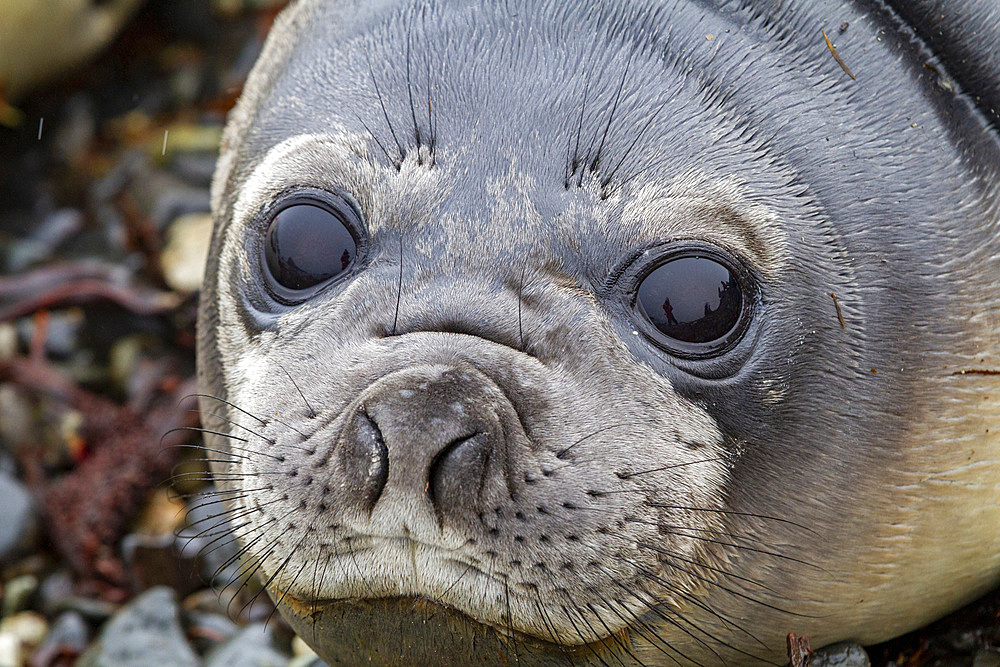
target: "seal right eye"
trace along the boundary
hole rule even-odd
[[[357,254],[357,243],[347,223],[356,215],[346,203],[334,204],[297,202],[282,208],[275,213],[267,229],[264,247],[265,263],[271,278],[284,289],[297,292],[310,288],[345,273],[354,262]]]
[[[714,357],[722,354],[738,341],[748,323],[751,307],[738,273],[717,253],[692,250],[674,254],[658,265],[643,278],[638,287],[634,305],[651,326],[650,332],[654,340],[674,355],[693,359]]]

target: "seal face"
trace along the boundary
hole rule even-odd
[[[210,448],[232,455],[213,464],[248,565],[303,637],[331,662],[664,664],[781,661],[787,632],[808,636],[815,647],[837,640],[878,641],[921,625],[998,583],[1000,574],[1000,441],[1000,140],[959,80],[936,84],[949,71],[887,7],[805,2],[783,11],[693,2],[342,3],[302,0],[282,14],[228,127],[213,190],[216,226],[199,321],[199,369]],[[851,26],[833,41],[857,79],[846,76],[819,31],[833,15]]]

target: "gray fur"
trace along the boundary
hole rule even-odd
[[[224,416],[254,431],[238,464],[218,470],[233,488],[266,487],[233,504],[248,523],[240,538],[283,611],[334,660],[367,660],[359,644],[331,640],[338,628],[288,607],[343,599],[424,598],[523,642],[524,654],[559,661],[561,643],[575,660],[657,664],[782,660],[787,632],[808,636],[814,647],[840,640],[876,642],[920,626],[997,584],[1000,573],[1000,376],[973,372],[1000,367],[1000,141],[971,85],[992,96],[1000,84],[955,74],[879,2],[628,2],[380,3],[300,0],[281,16],[230,120],[212,194],[216,223],[199,324],[199,372],[204,392],[237,405]],[[350,418],[369,402],[437,381],[444,369],[459,374],[503,426],[506,494],[486,483],[481,497],[437,515],[405,475],[402,453],[389,453],[388,502],[367,513],[347,500],[351,482],[336,462]],[[669,356],[636,332],[620,272],[636,251],[677,239],[700,239],[728,249],[751,267],[760,284],[760,301],[748,336],[720,361],[684,361]],[[356,273],[295,308],[279,308],[263,291],[258,254],[269,205],[297,188],[345,191],[358,201],[370,240]],[[399,652],[414,657],[421,616],[402,612],[349,636],[377,644],[379,634],[400,634]],[[427,394],[400,418],[427,425],[442,407]],[[848,78],[825,45],[823,28],[857,79]],[[240,430],[208,416],[208,427],[234,433]],[[205,399],[206,412],[223,412],[217,400]]]

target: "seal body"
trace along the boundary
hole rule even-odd
[[[988,54],[979,69],[951,64],[976,53],[968,25],[999,33],[997,9],[962,1],[907,17],[878,2],[506,2],[300,2],[283,13],[229,123],[212,193],[216,223],[199,320],[199,370],[210,450],[229,453],[213,465],[247,563],[303,637],[332,663],[704,664],[783,661],[786,633],[808,636],[814,647],[841,640],[875,643],[924,624],[997,585],[1000,567],[1000,143],[990,101],[1000,88]]]

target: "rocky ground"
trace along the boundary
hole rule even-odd
[[[290,631],[252,581],[246,583],[232,545],[219,535],[197,451],[184,445],[198,440],[187,428],[197,426],[193,357],[196,293],[210,225],[208,187],[224,117],[235,100],[280,2],[240,0],[149,2],[104,55],[66,79],[15,104],[21,113],[0,127],[0,667],[27,665],[311,665],[318,660]],[[994,594],[934,625],[882,646],[840,648],[812,658],[812,665],[951,665],[1000,666],[1000,595]]]

